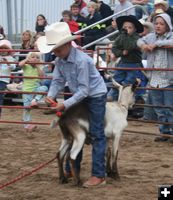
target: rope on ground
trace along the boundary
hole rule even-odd
[[[33,174],[33,173],[38,171],[45,167],[52,162],[58,157],[56,156],[50,160],[46,162],[41,164],[33,169],[33,170],[26,172],[23,173],[18,176],[10,181],[7,182],[3,184],[0,184],[0,189],[2,189],[20,180],[24,178]]]
[[[154,133],[150,132],[139,131],[129,130],[128,129],[123,132],[128,133],[140,134],[150,136],[158,136],[168,138],[173,138],[173,135],[169,134]]]

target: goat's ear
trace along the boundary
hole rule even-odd
[[[136,80],[134,84],[132,86],[132,91],[134,92],[139,85],[139,82]]]

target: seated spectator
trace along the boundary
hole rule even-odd
[[[28,50],[33,49],[34,47],[34,43],[33,45],[34,40],[33,33],[29,30],[27,30],[23,32],[22,35],[22,41],[21,48],[19,49]],[[19,58],[19,62],[20,61],[26,58],[26,56],[20,56]],[[20,52],[20,54],[26,54],[29,52]]]
[[[36,19],[36,23],[35,28],[36,33],[40,32],[44,32],[45,28],[47,25],[48,24],[46,19],[44,15],[40,14],[39,14]]]
[[[97,0],[90,0],[92,1],[96,3],[97,3],[99,13],[100,13],[103,19],[106,18],[114,13],[114,12],[109,5],[105,4],[103,1]],[[112,22],[112,19],[108,20],[104,22],[106,25],[106,26],[110,26]]]
[[[114,14],[119,13],[120,11],[124,11],[123,10],[133,6],[133,4],[127,0],[117,0],[119,1],[116,5],[114,9]],[[133,8],[131,9],[130,9],[127,11],[120,14],[119,14],[113,18],[112,25],[112,27],[114,30],[117,29],[116,18],[121,16],[130,15],[135,15],[135,9]]]
[[[154,31],[154,27],[152,23],[147,21],[141,21],[142,25],[143,23],[144,31],[138,35],[140,35],[140,37],[146,36],[148,34],[153,32]]]
[[[86,22],[86,18],[81,15],[80,13],[80,9],[79,5],[74,3],[74,4],[71,5],[71,9],[72,17],[73,20],[78,23],[79,29],[82,29],[86,27],[87,26]]]
[[[0,76],[9,76],[11,75],[11,70],[14,70],[16,67],[16,65],[14,64],[0,63]],[[11,52],[0,52],[0,60],[1,62],[5,61],[12,62],[14,61],[14,57],[13,59],[12,54]],[[4,91],[6,88],[8,83],[10,83],[10,78],[2,78],[0,77],[0,91]],[[0,40],[0,49],[12,49],[12,46],[10,41],[3,39],[5,40]],[[0,103],[1,107],[3,105],[3,101],[4,95],[3,93],[0,93]],[[1,119],[1,114],[2,110],[0,107],[0,117]]]
[[[112,51],[115,56],[115,58],[121,57],[121,61],[118,65],[119,68],[126,68],[127,70],[116,70],[114,75],[114,79],[119,83],[123,85],[133,84],[136,80],[138,71],[137,68],[141,67],[142,58],[140,49],[137,46],[137,41],[139,38],[139,33],[143,32],[143,25],[137,20],[135,16],[131,15],[127,16],[122,16],[117,18],[116,20],[117,26],[120,32],[113,44],[113,46]],[[116,89],[112,88],[111,89],[108,93],[107,96],[108,101],[117,100],[118,95],[118,91]],[[136,68],[136,70],[128,70],[128,67],[129,68]]]
[[[77,22],[72,19],[72,15],[71,11],[68,10],[64,10],[62,13],[62,17],[63,17],[61,21],[66,22],[68,24],[71,31],[73,33],[79,30],[79,26]]]
[[[88,30],[84,33],[84,38],[82,38],[83,44],[84,45],[88,44],[102,37],[106,34],[106,25],[104,24],[98,24]],[[99,21],[102,20],[102,16],[97,11],[97,4],[93,2],[89,2],[88,5],[87,4],[89,14],[87,18],[86,17],[87,21],[87,26],[89,26],[94,23]],[[92,46],[87,49],[95,50],[93,49],[95,49],[95,45]]]
[[[132,3],[135,5],[139,5],[143,7],[143,9],[139,8],[140,7],[136,7],[135,10],[136,14],[135,14],[137,18],[137,19],[141,19],[143,16],[143,14],[145,14],[143,10],[144,9],[145,11],[146,9],[147,15],[150,15],[152,11],[152,8],[150,4],[149,5],[149,0],[132,0]]]
[[[154,24],[155,32],[149,34],[142,38],[138,40],[137,45],[145,52],[147,52],[147,67],[152,68],[173,68],[173,53],[172,49],[167,48],[167,46],[173,46],[173,33],[172,31],[173,27],[171,21],[171,19],[169,15],[165,13],[157,15],[154,19]],[[167,72],[163,70],[164,71],[152,71],[148,72],[149,85],[153,88],[161,88],[166,89],[173,88],[173,72],[171,71]],[[172,106],[173,91],[167,90],[149,90],[149,94],[151,98],[152,104],[160,106],[158,105]],[[155,107],[154,109],[160,122],[168,122],[173,123],[173,110],[169,108],[165,108]],[[159,126],[160,133],[165,134],[173,134],[173,125],[161,124]],[[155,141],[167,141],[170,140],[166,137],[155,137]]]
[[[77,4],[78,4],[80,9],[80,12],[81,16],[86,17],[87,17],[89,13],[88,12],[87,7],[87,3],[83,0],[74,0],[76,5]]]
[[[166,13],[171,17],[171,21],[173,25],[173,8],[169,6],[168,2],[164,0],[155,0],[154,3],[154,12],[152,13],[150,19],[151,17],[150,21],[152,21],[152,19],[155,15],[160,14],[165,12]]]
[[[36,78],[39,76],[44,76],[44,74],[42,68],[39,64],[27,64],[27,62],[41,62],[40,55],[39,53],[34,52],[30,52],[27,56],[27,58],[23,60],[19,63],[19,66],[22,67],[22,68],[24,72],[24,76],[33,76],[37,77],[34,79],[24,78],[23,81],[23,91],[28,92],[45,92],[49,89],[45,86],[41,86],[40,83],[40,79]],[[37,94],[36,95],[32,94],[23,94],[23,102],[24,106],[37,106],[39,101],[43,98],[43,95]],[[36,126],[28,123],[31,122],[32,117],[31,116],[30,108],[26,108],[28,109],[24,109],[23,114],[23,121],[27,123],[23,126],[26,130],[26,131],[30,132],[36,128]]]

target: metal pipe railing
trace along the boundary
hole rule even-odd
[[[115,31],[100,38],[82,47],[82,49],[85,49],[103,40],[118,33],[120,31],[117,30]],[[112,43],[111,40],[110,43]]]
[[[100,23],[102,23],[116,16],[118,16],[118,15],[123,13],[131,9],[136,8],[141,8],[146,15],[148,15],[148,14],[145,8],[140,5],[134,5],[117,13],[115,13],[111,15],[106,18],[103,19],[88,26],[87,27],[80,30],[74,33],[75,34],[80,34],[93,27]]]
[[[82,49],[85,49],[93,45],[94,45],[103,40],[116,34],[120,31],[118,30],[115,31],[100,38],[82,47]],[[141,19],[138,21],[142,20],[145,20],[147,17],[146,16]],[[111,43],[112,43],[112,41],[108,42]]]

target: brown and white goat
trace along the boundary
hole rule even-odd
[[[72,173],[74,177],[75,184],[77,185],[81,184],[79,172],[75,170],[75,161],[77,156],[83,147],[85,142],[89,135],[89,130],[88,111],[85,105],[81,101],[81,103],[75,105],[65,111],[59,120],[59,125],[62,132],[62,139],[58,154],[57,154],[59,169],[59,177],[60,183],[64,183],[68,182],[64,174],[63,168],[63,164],[65,155],[68,155],[70,160]],[[124,129],[127,125],[127,116],[129,107],[134,104],[134,87],[131,85],[124,87],[119,84],[113,80],[113,84],[115,87],[119,87],[119,100],[114,102],[106,102],[105,125],[105,134],[107,142],[106,155],[106,168],[107,176],[117,179],[119,177],[117,165],[118,149],[120,138]],[[111,140],[112,142],[112,148],[109,146]]]

